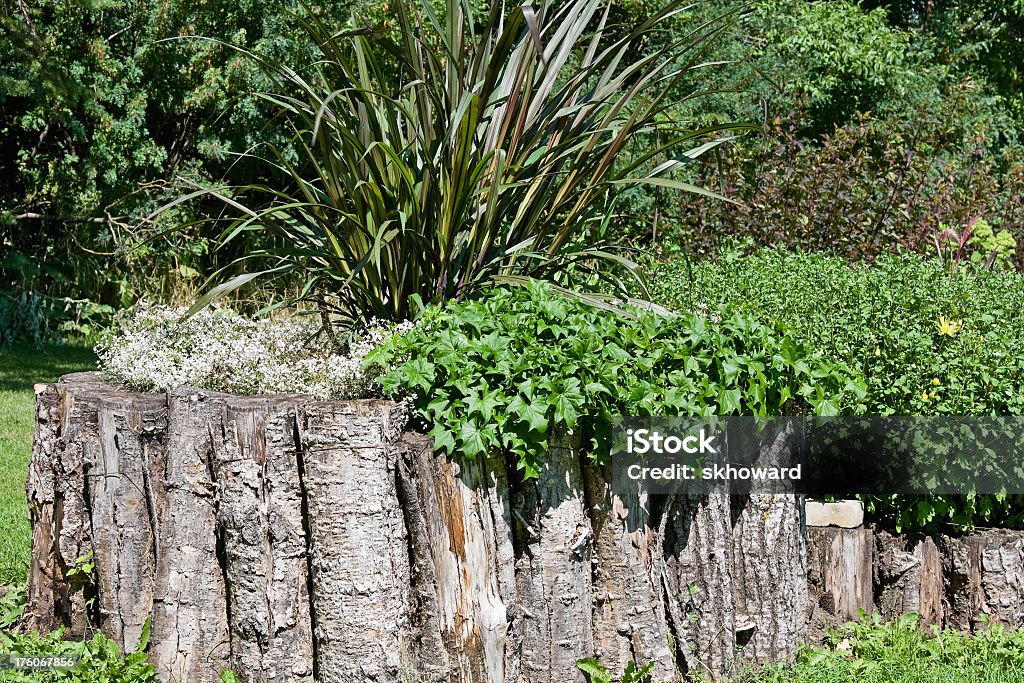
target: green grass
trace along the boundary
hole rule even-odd
[[[907,614],[893,622],[883,623],[876,617],[862,623],[848,624],[832,635],[830,645],[804,648],[794,666],[774,666],[740,677],[743,683],[1024,683],[1024,631],[995,626],[972,636],[954,631],[923,630],[918,627],[917,614]]]
[[[30,535],[24,486],[32,445],[34,426],[34,384],[54,381],[64,373],[95,369],[95,358],[90,348],[79,346],[47,346],[41,349],[28,346],[15,346],[10,348],[0,347],[0,585],[23,583],[26,577],[30,550]]]

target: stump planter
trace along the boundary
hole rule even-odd
[[[584,681],[574,662],[595,655],[618,673],[630,659],[654,664],[656,681],[678,681],[691,669],[722,678],[735,668],[740,642],[744,661],[786,660],[803,639],[807,624],[806,553],[800,506],[794,496],[622,497],[609,490],[610,475],[581,455],[572,435],[554,439],[540,477],[526,481],[501,458],[455,459],[435,453],[428,438],[405,431],[402,405],[382,400],[324,402],[301,396],[242,397],[184,388],[166,394],[127,392],[84,372],[38,388],[36,440],[27,483],[33,534],[27,612],[30,626],[43,631],[64,625],[71,637],[97,626],[124,648],[135,648],[148,621],[153,629],[148,652],[161,681],[218,682],[221,669],[233,669],[242,681],[557,683]]]

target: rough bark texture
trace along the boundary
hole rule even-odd
[[[917,534],[900,536],[879,532],[876,536],[876,587],[879,610],[884,618],[892,619],[907,612],[917,612],[923,624],[943,624],[943,604],[945,597],[942,568],[942,560],[937,546],[932,538]]]
[[[152,659],[160,664],[160,674],[163,680],[208,683],[219,681],[218,669],[230,667],[230,647],[225,576],[218,545],[217,510],[218,495],[214,475],[214,449],[220,445],[225,397],[205,392],[178,390],[168,396],[167,434],[163,486],[155,485],[161,544],[157,564],[153,614]]]
[[[147,618],[153,620],[149,654],[161,681],[217,682],[221,668],[231,668],[246,682],[291,681],[405,683],[569,683],[582,680],[575,661],[598,655],[618,677],[628,660],[654,664],[654,680],[680,683],[687,672],[725,679],[742,663],[788,658],[803,640],[807,614],[808,579],[840,619],[871,603],[869,570],[874,542],[870,530],[813,531],[809,564],[798,496],[653,496],[610,490],[607,471],[590,462],[571,439],[553,439],[539,478],[526,481],[500,457],[465,460],[435,453],[430,439],[402,431],[402,407],[387,401],[318,402],[301,396],[237,397],[183,388],[166,395],[123,392],[86,373],[37,388],[36,439],[26,485],[34,536],[27,621],[35,629],[67,626],[71,635],[84,635],[88,620],[129,650],[138,643]],[[972,629],[982,626],[981,616],[1014,626],[1024,621],[1024,532],[985,532],[958,539],[878,536],[874,605],[889,617],[906,610],[922,611],[925,620]]]
[[[98,593],[97,601],[100,627],[125,649],[134,650],[140,642],[143,629],[152,612],[155,584],[155,570],[161,542],[156,511],[153,480],[161,478],[164,456],[164,439],[166,432],[166,398],[161,395],[127,395],[104,395],[99,402],[97,420],[99,448],[89,452],[86,461],[88,496]]]
[[[55,507],[56,468],[61,426],[60,398],[56,385],[43,384],[35,386],[36,404],[36,419],[33,449],[27,477],[28,510],[32,533],[32,555],[29,570],[26,622],[29,628],[46,631],[58,628],[61,615],[70,613],[68,585],[58,560],[59,549],[56,542],[59,531],[57,516],[62,512]]]
[[[303,507],[295,416],[297,402],[273,397],[244,399],[232,397],[224,401],[223,426],[214,454],[214,474],[220,495],[217,519],[222,531],[228,593],[231,660],[241,670],[243,681],[311,681],[313,676],[313,640]]]
[[[378,401],[319,403],[300,397],[241,398],[183,388],[167,396],[121,393],[90,375],[77,375],[40,391],[37,446],[28,484],[35,530],[31,610],[42,627],[75,622],[84,631],[86,597],[96,597],[108,635],[131,647],[148,615],[154,619],[150,655],[162,680],[216,681],[220,667],[231,667],[245,680],[553,682],[581,680],[575,660],[598,654],[617,672],[630,660],[654,664],[658,679],[679,681],[679,668],[721,674],[731,669],[735,642],[732,588],[734,531],[727,497],[696,500],[613,495],[600,470],[581,458],[576,442],[555,438],[539,480],[508,480],[503,459],[455,460],[434,453],[428,439],[399,436],[398,406]],[[96,572],[67,578],[65,571],[96,545]]]
[[[513,503],[519,546],[515,565],[522,629],[522,669],[519,679],[525,683],[567,683],[584,680],[575,661],[593,654],[591,562],[593,545],[593,533],[587,512],[577,439],[553,436],[539,478],[523,485]]]
[[[973,630],[985,627],[985,616],[990,622],[1016,626],[1024,625],[1024,532],[1011,532],[996,530],[989,530],[960,539],[946,538],[941,539],[948,603],[947,625],[963,630]]]
[[[795,652],[794,644],[806,640],[809,613],[806,559],[806,539],[803,517],[803,498],[787,493],[756,493],[732,498],[733,540],[733,590],[736,614],[737,642],[742,645],[741,656],[758,663],[791,660]],[[788,466],[792,457],[793,423],[787,421],[779,431],[765,434],[758,439],[760,446],[755,466]]]
[[[395,450],[389,446],[400,436],[401,416],[398,405],[382,401],[305,404],[298,423],[303,451],[302,478],[306,496],[310,540],[309,559],[312,575],[319,680],[327,683],[396,682],[403,667],[404,635],[408,630],[410,571],[405,524],[397,495]]]
[[[670,499],[663,523],[665,561],[664,578],[664,599],[674,637],[678,663],[683,670],[717,678],[732,671],[736,648],[736,625],[733,586],[733,549],[729,496],[722,492],[702,497],[678,496]]]
[[[37,390],[37,414],[42,421],[36,428],[41,440],[34,446],[27,482],[27,492],[33,528],[33,557],[29,580],[28,626],[44,630],[64,625],[70,637],[82,637],[91,618],[87,613],[87,602],[97,594],[94,577],[78,570],[93,556],[92,527],[88,503],[90,482],[86,475],[89,464],[96,461],[99,448],[98,418],[100,399],[113,392],[90,373],[77,373],[63,377],[56,386]]]
[[[418,631],[424,642],[418,647],[420,660],[429,660],[429,644],[441,644],[434,652],[449,654],[444,660],[433,662],[426,674],[436,671],[435,680],[455,680],[475,683],[493,681],[500,683],[507,679],[505,656],[509,633],[510,607],[515,601],[515,583],[509,506],[502,498],[507,489],[504,467],[495,458],[456,462],[435,453],[429,439],[410,440],[410,448],[404,451],[403,504],[413,540],[413,557],[428,560],[415,567],[414,587],[425,622]]]
[[[841,622],[858,619],[860,611],[871,613],[874,604],[872,576],[874,544],[872,533],[869,529],[850,529],[827,527],[807,527],[808,555],[808,576],[810,584],[817,589],[815,597],[818,605]]]
[[[733,589],[736,613],[737,641],[743,645],[742,656],[759,663],[790,660],[795,653],[794,644],[805,642],[808,618],[808,604],[805,537],[801,529],[801,512],[800,499],[792,495],[751,495],[740,510],[733,534],[734,544]]]
[[[455,650],[442,634],[441,596],[437,578],[435,552],[454,552],[450,543],[447,548],[434,540],[439,532],[444,533],[448,526],[435,524],[436,518],[433,512],[437,499],[433,443],[429,437],[416,434],[406,434],[397,444],[398,485],[397,491],[404,515],[410,550],[410,627],[408,641],[409,658],[408,665],[417,675],[409,677],[420,683],[441,683],[451,679],[452,665],[449,648],[461,667],[464,661],[478,659],[481,654]]]
[[[583,468],[594,535],[593,610],[594,653],[612,671],[622,671],[630,660],[654,664],[653,680],[672,681],[676,675],[675,657],[670,647],[671,637],[661,596],[663,567],[660,538],[657,520],[665,500],[653,500],[644,494],[618,495],[613,492],[600,468],[590,466]]]
[[[147,619],[153,620],[149,654],[162,681],[218,681],[220,668],[233,668],[243,681],[312,681],[319,664],[321,681],[398,681],[401,641],[408,613],[408,550],[395,488],[394,461],[389,443],[398,435],[397,405],[377,400],[319,404],[299,396],[243,398],[181,388],[168,395],[123,392],[99,380],[95,373],[81,373],[37,389],[37,438],[26,484],[33,526],[33,561],[29,583],[28,626],[45,630],[63,625],[80,637],[91,620],[124,649],[136,648]],[[96,613],[85,614],[91,599]]]
[[[988,628],[988,623],[1000,623],[1013,627],[1024,627],[1024,532],[992,529],[958,537],[916,534],[897,535],[869,529],[809,529],[809,585],[828,618],[816,619],[816,626],[821,627],[854,617],[854,602],[859,603],[866,612],[877,612],[888,620],[912,611],[920,615],[922,623],[970,632]],[[863,576],[869,569],[873,571],[871,586],[866,586]],[[864,597],[864,591],[870,587],[874,595]],[[845,594],[849,609],[842,609]]]

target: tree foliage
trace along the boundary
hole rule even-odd
[[[86,300],[120,307],[146,293],[180,301],[195,295],[200,275],[231,263],[250,243],[215,251],[208,235],[192,232],[145,243],[160,228],[219,210],[215,203],[182,206],[139,234],[140,219],[183,190],[183,182],[247,184],[272,180],[265,167],[238,156],[267,142],[282,145],[293,133],[273,118],[271,106],[253,95],[271,85],[261,70],[222,43],[231,43],[290,66],[306,63],[316,51],[291,14],[300,8],[299,0],[132,3],[125,0],[84,0],[80,2],[1,0],[0,15],[0,294],[12,310],[14,299],[29,290],[44,303],[19,306],[19,310],[78,316]],[[952,115],[965,136],[913,152],[941,159],[972,158],[978,133],[986,150],[997,157],[1012,149],[1023,124],[1024,6],[1017,0],[872,0],[862,3],[795,0],[702,0],[630,45],[629,59],[651,53],[700,23],[742,8],[743,21],[717,34],[703,58],[710,66],[690,71],[671,97],[680,101],[695,89],[707,93],[698,101],[687,99],[685,109],[666,108],[665,119],[707,126],[733,120],[764,122],[778,117],[799,122],[798,142],[812,146],[866,112],[892,130],[912,121],[919,110],[949,111],[968,83],[970,103]],[[673,191],[635,188],[615,205],[607,234],[647,244],[669,234],[681,211]],[[314,10],[328,26],[343,26],[353,16],[395,38],[401,32],[393,8],[381,0],[327,0]],[[652,0],[612,0],[608,22],[610,31],[632,31],[657,4]],[[1013,164],[1000,162],[984,171],[1003,187]],[[491,4],[473,0],[470,13],[479,21]],[[656,138],[637,137],[636,148],[659,144]],[[966,160],[960,170],[968,174],[973,166]]]
[[[297,61],[311,50],[288,11],[300,3],[222,2],[131,3],[114,0],[93,0],[70,3],[5,1],[0,17],[4,38],[0,40],[0,216],[0,290],[27,289],[123,305],[150,289],[162,294],[181,284],[162,280],[187,280],[209,264],[207,242],[192,235],[145,245],[136,228],[142,218],[181,189],[178,177],[204,181],[228,175],[251,179],[258,170],[237,163],[237,154],[284,133],[271,124],[267,106],[252,94],[266,83],[258,67],[217,43],[188,37],[203,36],[234,42],[283,61]],[[319,4],[319,11],[340,21],[353,9],[348,0]]]

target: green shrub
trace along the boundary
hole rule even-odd
[[[815,136],[851,122],[857,113],[871,112],[884,117],[909,111],[928,101],[934,106],[944,89],[967,75],[953,70],[937,53],[933,38],[921,31],[895,26],[888,19],[886,10],[851,1],[761,0],[745,3],[735,0],[709,0],[688,6],[686,17],[705,21],[742,6],[743,20],[720,36],[709,49],[709,58],[724,62],[720,68],[696,72],[686,81],[689,86],[714,84],[726,90],[740,91],[698,103],[693,112],[709,121],[725,114],[736,120],[762,120],[797,110],[806,116],[805,130]],[[980,82],[974,96],[986,99],[985,108],[1001,112],[1001,104]],[[646,4],[643,0],[617,1],[616,6],[629,15]]]
[[[1024,3],[1014,0],[935,0],[924,7],[913,0],[871,0],[867,5],[880,5],[887,8],[891,23],[919,33],[935,41],[937,55],[954,66],[963,74],[971,73],[977,79],[987,81],[1004,102],[1003,106],[1014,115],[1019,125],[1024,123],[1024,94],[1020,86],[1021,76],[1024,71],[1024,52],[1019,48],[1024,34]]]
[[[1024,207],[1017,125],[993,87],[926,31],[893,27],[883,11],[846,1],[764,0],[752,3],[735,30],[725,31],[709,50],[709,58],[728,62],[719,68],[694,71],[684,85],[701,89],[721,88],[725,93],[697,100],[689,117],[707,124],[727,117],[766,124],[763,136],[747,136],[728,152],[716,153],[717,164],[695,165],[691,181],[744,203],[739,206],[700,199],[684,204],[656,188],[639,188],[617,207],[623,215],[612,224],[633,243],[661,245],[660,235],[668,235],[670,246],[694,253],[713,252],[723,238],[751,236],[761,245],[785,244],[810,250],[823,249],[859,258],[870,257],[899,243],[922,253],[933,250],[932,237],[947,227],[958,232],[978,215],[986,218],[995,230],[1010,230],[1019,244],[1024,236]],[[695,3],[694,16],[709,18],[737,4],[729,0]]]
[[[7,346],[17,343],[28,343],[40,348],[45,343],[58,341],[73,342],[90,341],[110,325],[114,311],[112,307],[85,300],[52,297],[25,290],[8,293],[0,291],[0,347]]]
[[[801,343],[833,362],[847,364],[863,377],[867,391],[864,404],[868,415],[1024,416],[1024,331],[1018,322],[1024,318],[1024,276],[1014,272],[988,272],[965,266],[950,275],[937,260],[907,254],[882,257],[873,265],[852,265],[837,257],[769,249],[745,257],[734,251],[713,262],[704,262],[691,269],[684,260],[662,264],[652,275],[655,300],[681,310],[736,308],[763,324],[784,326]],[[987,496],[972,498],[899,496],[875,502],[877,514],[904,529],[949,521],[965,525],[982,522],[1019,524],[1024,506],[1020,496],[1003,499]]]
[[[140,245],[139,222],[156,207],[187,188],[178,176],[195,180],[217,178],[229,170],[238,183],[255,180],[258,169],[235,163],[235,155],[269,139],[286,139],[289,131],[267,125],[269,107],[251,93],[265,83],[258,69],[211,42],[168,39],[197,34],[229,40],[280,59],[296,59],[310,51],[290,13],[302,5],[296,0],[278,2],[200,3],[179,0],[157,3],[39,1],[17,7],[6,2],[0,9],[0,124],[0,289],[31,289],[47,295],[85,299],[109,305],[125,305],[146,292],[153,295],[190,281],[190,271],[231,262],[233,254],[208,254],[208,242],[193,232]],[[360,1],[328,0],[317,5],[326,13],[343,21]],[[9,262],[9,253],[28,261],[26,269]],[[181,213],[166,218],[187,222],[192,214]]]
[[[989,272],[966,268],[950,277],[938,261],[908,254],[881,257],[876,263],[851,265],[837,257],[769,249],[744,257],[736,251],[689,269],[683,260],[663,265],[652,276],[655,301],[686,311],[701,303],[713,310],[723,305],[744,310],[766,324],[786,325],[803,344],[837,361],[846,363],[863,374],[868,390],[867,413],[881,415],[1024,415],[1024,332],[1018,322],[1024,315],[1024,277],[1014,272]]]
[[[792,248],[833,253],[855,259],[868,259],[902,246],[921,253],[935,253],[935,238],[948,229],[958,235],[981,216],[997,235],[1005,230],[1018,247],[1005,254],[1009,260],[1022,264],[1024,235],[1024,162],[1011,148],[996,152],[988,148],[991,132],[983,127],[966,131],[959,116],[976,107],[968,84],[961,84],[958,97],[950,97],[939,109],[926,105],[909,117],[881,119],[865,117],[811,141],[799,134],[800,118],[775,120],[768,126],[763,140],[737,147],[697,181],[709,187],[720,187],[725,195],[742,203],[699,201],[681,208],[674,229],[675,239],[691,253],[713,253],[730,240],[749,237],[762,246],[784,245]]]
[[[890,27],[883,9],[866,10],[853,2],[794,2],[790,0],[768,0],[757,5],[757,13],[762,16],[759,36],[778,62],[792,65],[782,77],[783,93],[795,100],[805,96],[818,133],[829,130],[833,125],[847,122],[857,112],[877,111],[884,99],[907,98],[918,73],[910,48],[911,36],[906,32]]]
[[[631,316],[618,315],[557,294],[545,285],[533,284],[525,288],[493,289],[478,299],[429,309],[411,332],[383,346],[367,360],[389,368],[380,381],[385,392],[410,392],[420,413],[431,425],[436,444],[450,453],[459,452],[471,458],[493,449],[512,456],[528,477],[536,474],[550,433],[581,428],[590,439],[591,455],[598,459],[607,447],[606,430],[613,416],[783,415],[804,411],[827,415],[853,409],[863,390],[844,366],[811,354],[778,327],[753,322],[749,316],[724,311],[710,318],[700,315],[666,316],[634,309]]]

